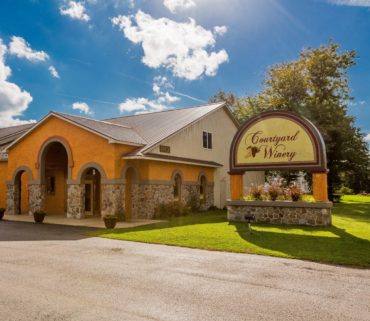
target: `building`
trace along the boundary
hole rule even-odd
[[[31,213],[41,208],[49,214],[62,215],[73,218],[83,218],[90,215],[100,216],[124,213],[129,218],[148,218],[153,216],[154,210],[158,204],[179,200],[186,203],[190,196],[196,196],[203,210],[213,205],[220,208],[224,207],[229,191],[229,178],[227,173],[229,164],[229,151],[232,139],[239,125],[229,110],[222,102],[210,105],[108,119],[102,121],[55,112],[51,112],[35,124],[10,127],[0,129],[0,207],[6,207],[8,214]],[[248,173],[247,181],[263,181],[263,173]]]

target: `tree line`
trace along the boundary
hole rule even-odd
[[[331,195],[342,186],[347,186],[356,192],[369,191],[370,187],[370,160],[369,147],[361,130],[356,126],[354,117],[348,114],[348,105],[354,99],[350,94],[348,70],[355,65],[358,58],[355,51],[341,51],[340,46],[332,41],[317,48],[309,48],[303,49],[297,60],[274,65],[267,70],[263,83],[263,87],[259,93],[253,96],[238,96],[234,93],[220,90],[208,100],[212,102],[225,101],[236,117],[241,122],[261,112],[269,110],[282,110],[292,112],[304,116],[313,122],[321,132],[326,144],[328,165],[329,172],[328,177],[329,195]],[[295,173],[282,172],[283,175],[290,177]]]

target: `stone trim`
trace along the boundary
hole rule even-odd
[[[165,180],[142,180],[141,182],[140,180],[140,185],[173,185],[173,180],[171,181],[170,179],[169,181]],[[196,182],[192,181],[185,181],[181,183],[183,184],[182,185],[194,186],[199,185],[199,182],[197,180]],[[207,180],[207,186],[212,187],[214,186],[214,182],[208,182]]]
[[[72,169],[74,166],[73,156],[72,151],[68,142],[66,139],[60,136],[53,136],[44,141],[39,150],[37,158],[37,162],[35,164],[35,168],[39,170],[39,178],[37,181],[38,184],[43,183],[45,178],[45,161],[46,151],[48,147],[49,146],[53,143],[60,143],[64,148],[67,154],[68,160],[68,170],[67,179],[71,179],[72,175]],[[32,127],[31,130],[33,129]]]
[[[243,200],[227,200],[227,205],[234,206],[240,206],[263,207],[280,207],[313,208],[332,208],[334,203],[330,202],[316,202],[312,203],[299,201],[298,202],[288,201],[265,201]]]
[[[16,184],[16,179],[19,173],[22,172],[26,172],[29,176],[29,181],[32,182],[33,182],[33,177],[32,172],[30,168],[26,166],[19,166],[13,173],[13,175],[11,181],[6,182],[9,184]]]
[[[229,221],[239,221],[246,222],[245,215],[253,214],[255,217],[255,222],[260,223],[296,225],[321,226],[331,226],[331,214],[332,202],[318,202],[314,203],[300,202],[268,201],[227,201],[227,207],[228,211],[227,215]]]
[[[181,170],[177,168],[176,168],[172,171],[171,178],[171,182],[174,182],[174,180],[177,174],[179,174],[181,179],[181,184],[185,183],[184,182],[184,176]]]
[[[82,178],[83,175],[86,170],[90,168],[94,168],[98,170],[100,174],[101,180],[103,180],[107,178],[106,174],[103,167],[99,164],[95,162],[87,162],[89,163],[85,163],[82,167],[80,167],[77,177],[78,178],[74,181],[78,184],[81,184]]]
[[[133,183],[139,183],[140,179],[140,175],[139,171],[135,166],[130,163],[128,163],[122,168],[120,176],[124,182],[125,184],[126,180],[126,174],[129,169],[132,168],[135,174],[134,176]]]

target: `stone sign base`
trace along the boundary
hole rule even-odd
[[[244,214],[251,214],[255,215],[255,222],[259,222],[275,224],[299,225],[320,226],[331,226],[331,214],[332,202],[317,202],[313,203],[303,202],[281,201],[249,201],[237,200],[235,201],[227,200],[228,218],[229,221],[245,221]]]

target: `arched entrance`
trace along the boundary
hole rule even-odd
[[[136,175],[134,168],[130,167],[126,170],[125,175],[125,220],[128,221],[132,219],[135,215],[134,211],[135,205],[133,199],[134,199],[135,187],[135,183],[137,178]]]
[[[25,170],[21,170],[16,174],[14,182],[15,188],[15,214],[28,214],[29,212],[29,191],[30,175]]]
[[[83,210],[85,216],[101,216],[101,174],[98,169],[92,167],[88,167],[90,168],[85,169],[81,177],[81,182],[83,190],[84,199],[83,204]]]
[[[66,183],[68,175],[68,155],[66,150],[62,143],[58,142],[52,142],[44,148],[41,160],[41,182],[44,187],[45,185],[45,210],[48,215],[63,215],[66,213],[67,201],[67,192]]]

